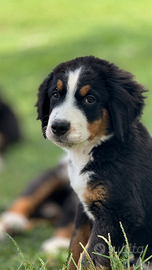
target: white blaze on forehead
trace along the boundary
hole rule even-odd
[[[67,135],[68,141],[77,144],[88,140],[90,134],[87,127],[87,119],[83,112],[77,107],[75,97],[75,93],[78,87],[79,77],[80,79],[82,67],[79,68],[73,71],[68,71],[67,76],[67,92],[65,98],[62,103],[60,103],[55,107],[53,109],[50,115],[46,131],[46,135],[48,139],[53,140],[53,135],[51,129],[52,122],[56,120],[59,121],[68,121],[70,124],[70,131]]]
[[[78,82],[78,81],[81,71],[82,68],[81,67],[73,71],[70,71],[68,75],[68,84],[67,82],[68,86],[68,89],[69,93],[73,93],[76,89]]]
[[[77,110],[80,115],[80,113],[82,114],[75,105],[75,100],[74,95],[76,91],[80,74],[81,72],[82,67],[79,68],[73,71],[68,71],[67,76],[68,77],[67,82],[67,91],[65,99],[62,103],[58,106],[54,108],[51,114],[51,121],[55,119],[61,119],[59,120],[65,119],[68,121],[74,120],[73,119],[73,117],[75,117]]]

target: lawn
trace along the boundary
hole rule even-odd
[[[146,106],[143,116],[143,121],[152,134],[152,123],[151,119],[152,111],[152,32],[151,28],[152,24],[152,1],[135,0],[122,1],[102,0],[72,0],[42,0],[1,0],[0,5],[0,78],[1,94],[6,101],[10,104],[18,116],[22,133],[23,139],[19,144],[8,149],[7,153],[5,153],[5,164],[0,174],[1,183],[0,196],[0,209],[6,208],[22,190],[28,182],[40,172],[45,169],[56,164],[62,152],[58,147],[43,139],[41,132],[41,127],[40,122],[36,121],[37,116],[35,107],[37,91],[39,85],[48,73],[59,63],[79,56],[94,55],[112,62],[125,69],[130,71],[136,76],[137,80],[150,90],[147,94]],[[23,251],[26,258],[36,264],[38,264],[38,256],[46,261],[47,257],[43,254],[40,248],[41,242],[51,235],[52,229],[46,224],[39,224],[35,230],[21,236],[14,237]],[[10,239],[4,244],[0,244],[0,270],[4,270],[9,269],[14,270],[18,268],[21,263],[21,259],[16,249]],[[65,259],[64,253],[60,253],[56,260],[60,263],[53,266],[52,269],[59,269]]]

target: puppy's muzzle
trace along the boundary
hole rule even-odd
[[[61,136],[65,134],[69,131],[70,127],[70,122],[63,120],[65,121],[58,120],[54,120],[51,127],[52,132],[57,136]]]

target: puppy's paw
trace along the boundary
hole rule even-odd
[[[12,212],[4,212],[0,217],[0,241],[5,240],[6,236],[5,232],[9,234],[20,233],[27,229],[29,227],[29,223],[28,219],[24,216],[20,214]]]
[[[70,243],[70,239],[65,237],[53,237],[43,242],[42,246],[42,250],[43,248],[44,252],[49,253],[57,253],[60,247],[61,248],[69,248]]]

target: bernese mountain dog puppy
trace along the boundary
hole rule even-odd
[[[78,199],[76,194],[70,185],[67,169],[67,159],[64,158],[63,157],[55,168],[47,169],[30,181],[26,188],[15,200],[9,208],[5,209],[0,215],[0,241],[4,241],[7,237],[4,231],[13,236],[29,230],[33,228],[39,220],[46,220],[50,222],[54,227],[54,233],[51,238],[45,240],[42,244],[42,248],[45,252],[50,254],[55,251],[58,251],[59,248],[68,248],[70,243],[74,228],[74,220],[76,209],[78,203]]]
[[[80,242],[85,246],[89,254],[97,269],[102,269],[100,265],[104,265],[104,269],[110,269],[110,261],[105,257],[96,255],[93,253],[98,244],[102,246],[102,252],[105,256],[109,254],[108,247],[104,241],[98,235],[108,238],[108,233],[110,233],[113,246],[117,252],[122,248],[124,242],[124,237],[119,222],[121,222],[127,235],[131,248],[136,245],[136,249],[132,248],[135,258],[138,258],[142,249],[148,244],[147,256],[152,255],[152,202],[151,198],[152,190],[152,139],[145,126],[141,123],[140,118],[144,104],[144,87],[134,80],[133,74],[120,69],[112,63],[92,56],[82,57],[60,64],[53,70],[39,87],[37,106],[38,113],[38,117],[42,122],[42,128],[44,136],[67,151],[69,158],[69,174],[71,185],[79,197],[80,202],[77,211],[75,221],[75,228],[70,246],[70,250],[77,265],[79,265],[79,259],[82,249],[78,242]],[[85,254],[83,254],[82,263],[83,267],[86,262]],[[77,268],[71,263],[69,269],[72,270]],[[87,262],[87,270],[91,269],[89,262]]]

